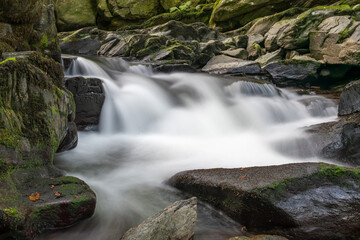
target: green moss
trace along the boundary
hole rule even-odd
[[[342,31],[339,34],[339,38],[338,43],[342,43],[342,42],[353,34],[356,29],[356,28],[353,27],[354,23],[356,22],[356,18],[353,18],[352,22]]]
[[[360,169],[356,168],[351,169],[338,166],[330,166],[323,164],[318,174],[320,175],[318,176],[323,176],[333,180],[338,180],[343,177],[349,177],[358,181],[360,181]]]
[[[4,145],[8,148],[14,148],[18,145],[19,141],[19,137],[18,135],[13,133],[11,130],[7,129],[0,129],[0,144]]]
[[[16,58],[9,58],[7,59],[3,60],[5,61],[0,62],[0,65],[6,63],[10,61],[17,61]]]

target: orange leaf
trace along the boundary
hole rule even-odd
[[[40,193],[36,192],[37,193],[32,193],[29,197],[30,200],[33,201],[37,201],[39,199],[40,195]]]
[[[247,176],[245,175],[239,177],[244,178]]]
[[[245,169],[246,168],[241,168],[240,171],[244,171]]]
[[[52,186],[49,188],[54,189],[54,185],[50,185]]]
[[[62,196],[62,193],[59,191],[55,191],[54,194],[56,197],[57,198]]]

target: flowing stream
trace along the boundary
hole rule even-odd
[[[79,144],[76,149],[57,155],[56,164],[70,175],[78,177],[87,182],[97,194],[97,206],[95,214],[91,219],[64,231],[60,231],[44,236],[43,239],[57,239],[118,240],[127,229],[136,225],[173,202],[186,196],[167,186],[164,181],[179,171],[208,168],[232,168],[274,165],[298,162],[322,161],[315,154],[311,143],[301,128],[319,123],[334,120],[337,113],[337,106],[333,101],[317,96],[299,96],[287,90],[280,90],[269,84],[260,84],[252,82],[236,81],[230,84],[223,79],[203,74],[176,73],[168,74],[155,74],[149,66],[131,65],[120,59],[99,58],[91,60],[78,57],[65,72],[66,76],[82,76],[102,79],[106,94],[106,98],[101,115],[99,131],[79,132]],[[222,239],[239,234],[241,226],[234,222],[223,214],[204,204],[200,204],[195,239]]]

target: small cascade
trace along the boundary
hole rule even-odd
[[[66,231],[53,234],[43,239],[98,239],[111,240],[118,239],[128,229],[138,224],[147,217],[159,211],[178,198],[177,193],[165,186],[163,182],[176,173],[184,170],[210,168],[230,168],[273,165],[297,162],[322,161],[313,154],[312,144],[303,144],[308,141],[307,135],[301,129],[307,126],[335,119],[337,105],[324,97],[300,96],[269,84],[260,84],[252,82],[237,82],[225,87],[216,77],[197,73],[185,73],[155,74],[150,67],[129,64],[119,59],[98,58],[92,60],[78,57],[65,71],[67,77],[76,76],[93,77],[102,79],[106,93],[106,98],[101,115],[99,132],[79,133],[79,144],[76,149],[57,155],[56,164],[72,175],[82,178],[96,191],[98,201],[95,216],[88,222],[77,226]],[[232,230],[233,222],[218,216],[211,219],[201,219],[201,211],[196,234],[199,240],[202,233],[210,230],[229,234],[217,239],[224,239],[239,233]]]

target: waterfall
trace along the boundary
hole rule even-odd
[[[234,82],[228,86],[217,77],[199,73],[174,73],[168,74],[154,73],[150,67],[129,64],[120,59],[99,58],[91,60],[79,57],[65,71],[66,77],[79,76],[99,78],[103,81],[106,94],[106,98],[101,115],[99,132],[85,132],[79,134],[79,144],[76,149],[57,155],[56,165],[66,170],[68,174],[82,178],[96,191],[98,201],[95,216],[89,221],[68,230],[48,235],[43,239],[118,239],[129,228],[138,224],[147,217],[160,210],[179,197],[177,192],[165,186],[163,182],[177,172],[185,170],[216,167],[229,168],[274,165],[297,162],[321,161],[314,155],[312,146],[302,128],[311,125],[336,119],[337,107],[333,101],[319,96],[299,96],[289,91],[277,88],[271,84],[261,84],[249,81]],[[234,222],[222,215],[207,214],[207,210],[200,210],[196,233],[197,239],[223,239],[236,234],[239,230]],[[204,237],[210,229],[214,234],[214,238]]]

